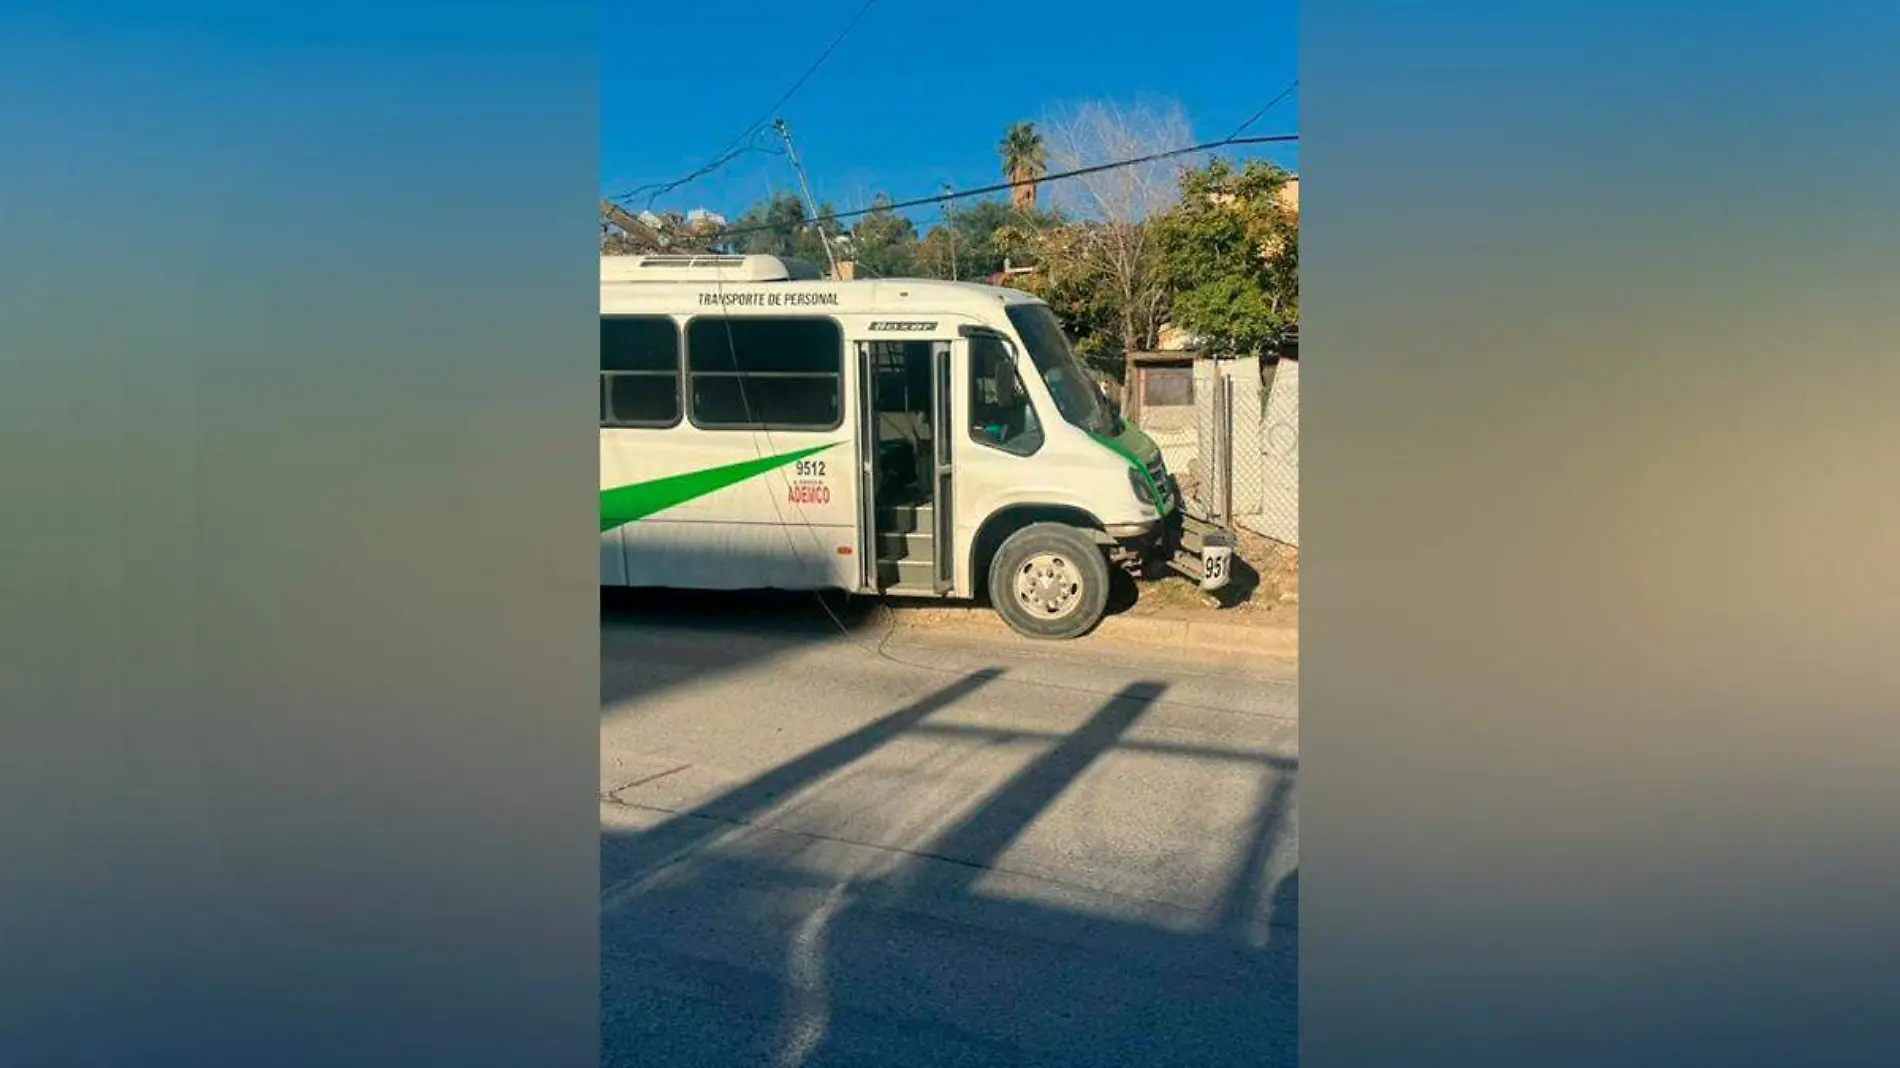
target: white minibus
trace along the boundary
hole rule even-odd
[[[829,280],[803,261],[767,256],[602,256],[600,302],[600,572],[602,585],[712,589],[839,589],[864,594],[988,601],[1017,633],[1039,638],[1072,638],[1091,631],[1107,609],[1112,568],[1172,567],[1212,590],[1227,583],[1232,533],[1185,516],[1177,487],[1152,440],[1122,420],[1074,353],[1049,306],[1026,293],[987,285],[915,279]]]

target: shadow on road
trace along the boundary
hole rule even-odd
[[[848,633],[870,633],[879,628],[877,600],[834,592],[767,590],[723,591],[604,587],[600,591],[602,625],[663,623],[668,626],[700,630],[754,629],[811,636],[837,635],[841,623]]]
[[[669,859],[736,827],[751,824],[785,798],[866,755],[921,722],[926,717],[1002,675],[998,669],[970,674],[906,706],[778,767],[717,798],[628,840],[606,842],[601,862],[604,881],[610,870],[627,873],[623,878],[650,875],[665,865]]]
[[[1268,863],[1289,813],[1297,760],[1130,739],[1131,730],[1166,690],[1161,682],[1134,683],[1107,699],[1076,729],[1029,740],[1041,749],[999,785],[952,807],[962,816],[893,850],[769,827],[775,807],[902,739],[932,735],[931,717],[994,681],[1001,671],[974,672],[644,831],[602,831],[602,1062],[603,1066],[824,1065],[1264,1066],[1297,1064],[1297,870],[1271,880]],[[1258,764],[1258,794],[1217,903],[1210,909],[1184,911],[997,869],[1000,860],[1073,785],[1108,754],[1145,748],[1170,758]],[[959,723],[952,730],[969,746],[1024,744],[1022,732]],[[817,859],[843,850],[877,857],[842,876]]]
[[[807,643],[848,639],[874,643],[888,624],[875,600],[840,594],[769,590],[734,592],[602,587],[600,591],[601,655],[601,703],[604,714],[678,684],[729,671]],[[714,661],[704,659],[704,637],[711,632],[726,636]]]

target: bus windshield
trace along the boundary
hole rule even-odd
[[[1068,423],[1094,434],[1112,436],[1116,433],[1115,419],[1091,377],[1075,354],[1052,311],[1044,304],[1013,304],[1006,309],[1008,317],[1026,345],[1030,359],[1053,397],[1060,416]]]

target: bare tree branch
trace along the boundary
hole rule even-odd
[[[1113,102],[1088,102],[1044,119],[1041,124],[1051,171],[1066,171],[1173,150],[1195,144],[1191,125],[1178,104],[1146,102],[1126,107]],[[1052,204],[1079,219],[1104,222],[1138,223],[1171,209],[1177,198],[1177,177],[1184,164],[1174,160],[1160,160],[1079,176],[1051,187]]]
[[[1158,250],[1148,223],[1173,208],[1178,198],[1178,179],[1185,161],[1160,160],[1076,176],[1052,189],[1052,205],[1088,229],[1079,251],[1115,285],[1123,353],[1130,354],[1155,345],[1168,302],[1157,280]],[[1066,112],[1050,116],[1041,123],[1050,167],[1057,171],[1077,170],[1116,160],[1138,158],[1195,144],[1192,128],[1180,106],[1169,102],[1141,102],[1128,107],[1112,102],[1087,102]]]

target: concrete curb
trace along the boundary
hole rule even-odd
[[[1150,645],[1161,645],[1205,652],[1222,652],[1298,660],[1298,629],[1287,627],[1263,627],[1223,622],[1144,617],[1116,616],[1105,619],[1096,632],[1103,638]]]
[[[1222,653],[1259,658],[1299,660],[1298,628],[1252,626],[1212,620],[1207,621],[1162,617],[1124,615],[1108,616],[1082,643],[1099,641],[1203,653]],[[1021,640],[988,609],[892,605],[891,610],[899,627],[926,630],[946,622],[956,630],[1000,638]]]

